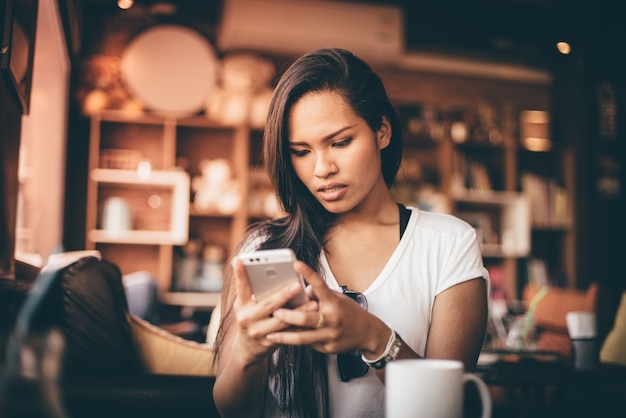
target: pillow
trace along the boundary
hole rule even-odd
[[[600,355],[600,361],[603,363],[612,363],[626,366],[626,292],[623,291],[620,304],[616,315],[614,325],[601,348]]]
[[[207,344],[202,344],[179,337],[134,315],[129,315],[129,320],[133,336],[147,371],[153,374],[215,376],[215,370],[213,360],[215,351]]]
[[[127,320],[128,306],[119,268],[113,263],[91,256],[80,259],[55,273],[54,286],[50,288],[46,299],[47,303],[43,305],[41,311],[49,320],[56,321],[65,337],[64,376],[69,377],[120,376],[144,372],[137,349],[133,342],[131,330]]]
[[[205,341],[210,347],[214,348],[215,343],[220,324],[221,318],[221,313],[220,304],[216,304],[218,305],[212,311],[207,329],[206,337]]]
[[[595,312],[595,305],[598,289],[597,283],[592,282],[586,290],[582,290],[571,288],[564,288],[550,287],[548,292],[545,295],[537,304],[534,314],[534,320],[536,325],[540,327],[544,327],[554,331],[561,331],[563,335],[568,336],[565,317],[568,311],[578,311]],[[542,287],[529,284],[524,290],[523,299],[527,306],[534,296]]]

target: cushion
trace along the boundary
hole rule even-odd
[[[538,349],[548,351],[558,352],[564,356],[569,358],[571,347],[565,317],[568,311],[578,311],[595,312],[595,307],[598,289],[597,283],[593,282],[586,290],[570,288],[564,288],[550,287],[547,293],[537,303],[534,314],[534,323],[539,332]],[[530,284],[524,289],[523,296],[524,303],[528,306],[533,297],[542,287]]]
[[[537,304],[534,314],[535,325],[553,330],[562,332],[567,335],[567,327],[565,317],[568,311],[578,311],[595,312],[595,307],[597,291],[597,283],[593,282],[586,290],[581,290],[570,288],[564,288],[550,287],[548,291],[545,295]],[[532,298],[542,287],[534,285],[528,285],[524,290],[523,300],[528,304]]]
[[[31,340],[45,341],[51,330],[59,330],[64,340],[62,367],[64,378],[97,377],[125,377],[143,372],[139,354],[135,346],[127,319],[127,303],[119,269],[116,265],[93,256],[82,257],[73,253],[70,257],[56,257],[64,263],[51,263],[41,270],[20,309],[8,345],[13,364],[18,364],[22,347],[28,345]]]
[[[626,292],[623,291],[620,304],[616,315],[614,325],[601,348],[600,355],[600,361],[603,363],[612,363],[626,366]]]
[[[180,375],[215,376],[214,361],[214,350],[207,344],[202,344],[179,337],[134,315],[129,315],[129,321],[131,326],[133,337],[140,352],[141,357],[148,372],[156,374]]]

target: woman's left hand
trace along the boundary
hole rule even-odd
[[[355,350],[359,350],[365,353],[377,351],[381,341],[386,341],[389,336],[389,328],[379,319],[365,310],[357,303],[349,297],[329,288],[321,277],[304,263],[298,261],[295,265],[297,272],[301,274],[309,284],[314,298],[318,300],[319,310],[315,312],[308,312],[282,308],[275,311],[272,316],[298,328],[268,334],[267,338],[275,343],[293,345],[311,345],[315,350],[325,353],[337,353]]]

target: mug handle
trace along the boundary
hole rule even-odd
[[[481,400],[482,410],[482,418],[491,418],[492,410],[492,406],[490,394],[487,386],[483,380],[479,377],[473,374],[469,373],[465,373],[463,376],[464,383],[471,381],[475,384],[479,392]]]

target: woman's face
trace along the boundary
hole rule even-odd
[[[291,161],[297,176],[314,196],[329,212],[337,214],[344,213],[379,195],[388,192],[381,171],[380,151],[388,145],[391,137],[391,128],[385,117],[379,132],[373,132],[364,119],[358,116],[340,95],[334,92],[326,91],[306,94],[294,104],[289,115],[289,144],[291,151]]]

